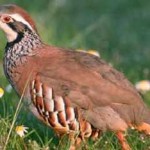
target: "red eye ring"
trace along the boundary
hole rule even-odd
[[[3,18],[2,18],[4,23],[9,23],[11,21],[11,17],[9,16],[3,16]]]

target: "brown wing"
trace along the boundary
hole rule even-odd
[[[78,52],[61,50],[61,52],[56,54],[55,57],[47,55],[47,56],[44,60],[41,53],[38,59],[39,67],[37,71],[38,71],[46,82],[50,85],[54,84],[56,91],[60,92],[61,94],[65,94],[67,90],[67,95],[73,95],[73,92],[79,92],[80,94],[86,96],[92,99],[90,101],[96,102],[96,106],[100,104],[100,107],[102,104],[106,105],[111,103],[115,103],[132,104],[138,101],[139,102],[141,101],[139,95],[134,88],[124,76],[119,72],[114,69],[103,61],[97,57],[87,54]],[[40,63],[40,57],[42,57],[41,61]],[[52,84],[51,83],[51,82],[56,82]],[[44,79],[47,78],[46,80]]]

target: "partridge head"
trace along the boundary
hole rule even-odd
[[[73,146],[74,145],[87,138],[91,138],[95,139],[98,138],[101,131],[111,130],[116,132],[119,139],[124,150],[130,149],[129,145],[126,142],[122,134],[128,127],[133,126],[139,130],[143,130],[147,133],[150,133],[150,112],[138,93],[126,78],[119,72],[110,66],[100,58],[97,57],[90,54],[65,49],[47,45],[42,42],[37,32],[34,22],[25,10],[15,5],[2,5],[0,8],[0,27],[5,33],[8,41],[5,49],[4,62],[4,71],[9,81],[20,96],[24,94],[24,100],[30,104],[30,108],[34,115],[56,131],[58,135],[68,134],[72,141]]]

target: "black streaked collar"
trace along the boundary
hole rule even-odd
[[[27,25],[23,24],[24,26],[24,32],[18,32],[16,30],[14,26],[12,25],[14,24],[9,23],[8,25],[16,32],[18,33],[16,34],[18,34],[16,39],[15,40],[11,42],[7,42],[6,47],[4,48],[8,49],[6,48],[14,46],[14,44],[19,43],[22,39],[24,36],[25,32],[27,32],[31,33],[32,31],[31,30]]]

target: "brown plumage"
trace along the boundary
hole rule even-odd
[[[21,8],[15,5],[4,5],[0,7],[0,27],[6,34],[8,41],[5,52],[4,61],[4,70],[8,79],[19,95],[22,95],[25,89],[24,98],[30,105],[30,108],[34,115],[56,131],[58,135],[68,134],[72,141],[72,146],[79,143],[86,138],[90,137],[94,139],[99,137],[101,131],[111,130],[116,132],[122,146],[122,149],[126,150],[130,148],[122,134],[128,127],[133,126],[141,131],[145,131],[150,134],[150,112],[135,89],[123,75],[123,74],[117,71],[101,59],[95,56],[85,53],[68,50],[44,44],[41,40],[36,30],[35,24],[29,15]]]

